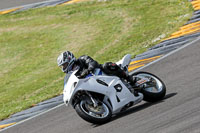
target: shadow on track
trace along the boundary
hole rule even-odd
[[[125,111],[123,111],[120,113],[119,113],[111,119],[108,123],[111,122],[116,120],[120,118],[128,115],[139,111],[154,105],[157,104],[164,102],[165,100],[170,98],[178,94],[176,93],[170,93],[166,95],[163,100],[156,102],[152,103],[148,102],[145,102],[145,103],[131,108]],[[92,125],[94,128],[96,127],[100,127],[98,126],[104,125],[104,124],[98,125],[92,124]],[[105,125],[106,124],[107,124],[106,122]]]

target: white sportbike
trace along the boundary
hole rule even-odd
[[[132,76],[136,77],[137,81],[135,86],[131,86],[127,81],[116,76],[109,76],[104,73],[101,69],[96,69],[93,74],[89,74],[86,78],[82,79],[77,76],[78,70],[71,73],[67,81],[64,85],[63,98],[65,105],[71,104],[72,106],[80,117],[89,122],[97,124],[107,123],[111,118],[113,114],[116,114],[123,111],[144,100],[150,102],[155,102],[163,99],[166,93],[166,88],[164,83],[156,76],[150,73],[146,72],[137,72],[131,75]],[[115,63],[120,66],[124,70],[128,73],[128,66],[131,60],[131,55],[127,54],[119,62]]]

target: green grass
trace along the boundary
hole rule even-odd
[[[15,113],[30,107],[31,105],[60,94],[62,91],[64,75],[57,66],[56,61],[57,57],[62,51],[69,50],[74,52],[77,57],[84,54],[88,55],[102,63],[106,61],[117,61],[125,54],[130,53],[134,56],[145,51],[160,41],[153,41],[161,35],[163,35],[167,37],[185,23],[191,17],[192,9],[190,3],[186,0],[113,0],[106,2],[97,2],[93,1],[70,5],[34,9],[14,14],[1,15],[0,18],[0,119],[4,119]]]

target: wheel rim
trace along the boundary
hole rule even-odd
[[[104,118],[108,116],[109,114],[109,110],[107,106],[107,105],[102,102],[100,102],[101,105],[96,106],[98,107],[94,107],[94,106],[90,104],[89,105],[87,101],[81,101],[80,104],[81,109],[87,114],[90,116],[97,118]]]
[[[142,78],[147,78],[151,81],[144,84],[144,88],[143,89],[149,92],[156,93],[158,93],[162,91],[163,89],[163,83],[156,77],[152,75],[148,74],[138,74],[137,77]]]

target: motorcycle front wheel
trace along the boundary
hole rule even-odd
[[[153,74],[146,72],[137,72],[131,75],[132,76],[137,77],[137,80],[139,80],[143,78],[146,78],[150,80],[150,81],[143,84],[141,88],[140,92],[143,93],[144,97],[143,100],[150,102],[156,102],[163,99],[165,97],[166,91],[166,87],[164,83],[160,78]]]
[[[111,118],[112,114],[110,109],[109,108],[105,103],[100,101],[98,102],[98,106],[96,107],[94,107],[91,103],[90,99],[88,98],[86,99],[81,100],[77,105],[76,103],[75,109],[78,115],[83,119],[91,123],[98,124],[102,124],[108,122]]]

